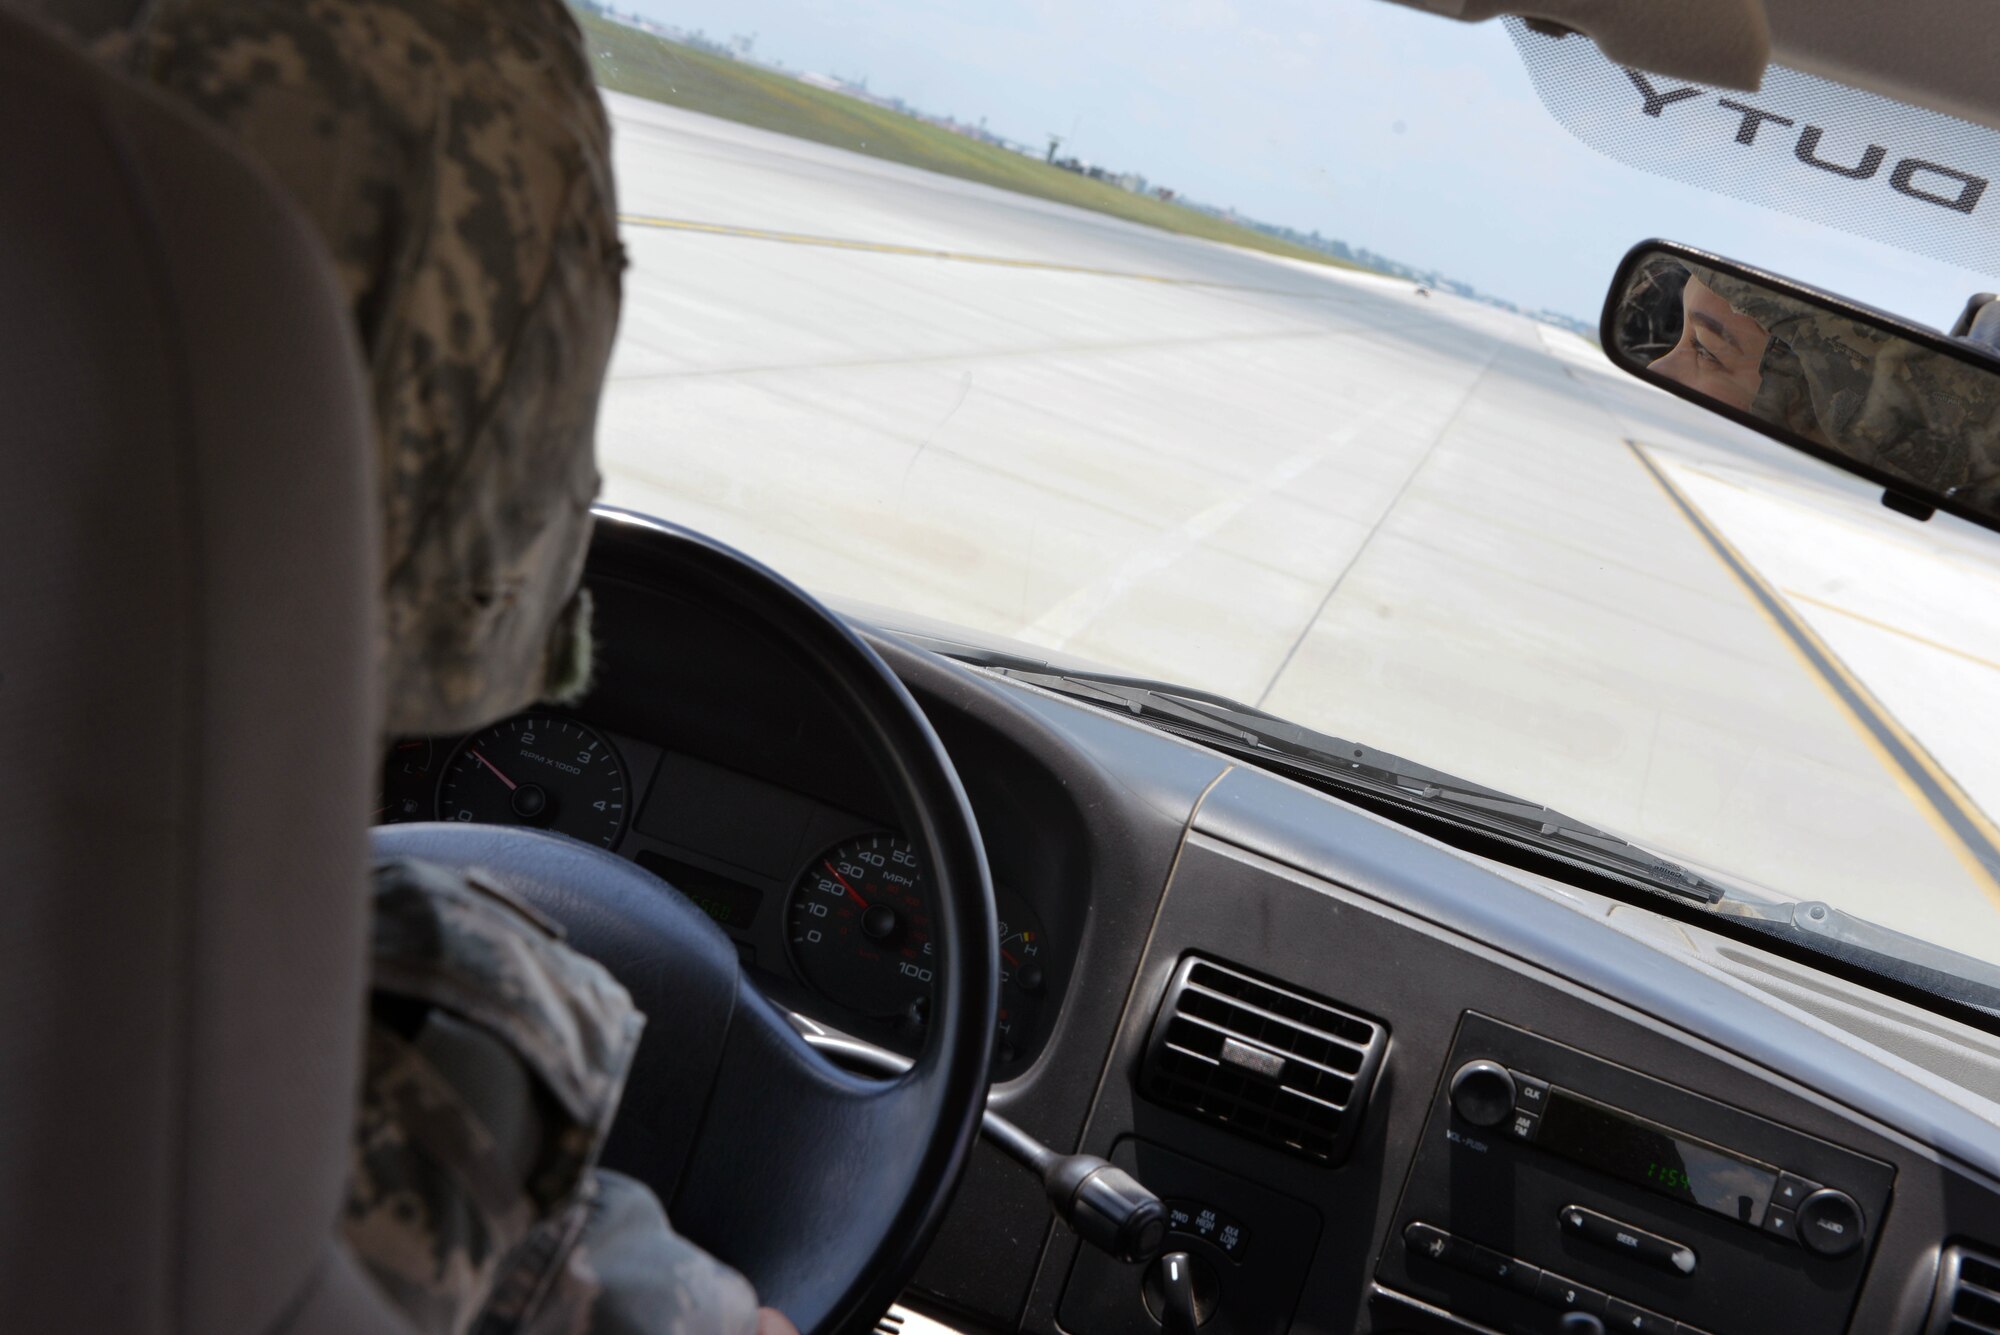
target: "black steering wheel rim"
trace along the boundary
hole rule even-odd
[[[747,1273],[765,1303],[779,1307],[810,1335],[864,1330],[879,1317],[914,1272],[961,1177],[985,1104],[999,985],[992,886],[977,825],[950,760],[908,689],[857,634],[805,592],[749,558],[701,534],[632,513],[600,507],[591,567],[667,587],[679,598],[729,609],[809,666],[905,814],[910,835],[928,853],[940,964],[922,1050],[909,1070],[892,1081],[868,1080],[839,1069],[810,1047],[740,969],[733,946],[699,908],[635,865],[603,850],[539,831],[446,823],[384,827],[376,832],[377,856],[414,856],[487,873],[564,925],[574,946],[606,965],[649,1017],[604,1165],[645,1179],[667,1202],[675,1228]],[[693,1116],[686,1102],[699,1081],[704,1102]]]

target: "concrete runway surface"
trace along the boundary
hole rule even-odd
[[[1542,801],[1736,879],[1846,910],[2000,962],[2000,709],[2000,538],[1942,518],[1922,526],[1887,512],[1865,486],[1616,373],[1591,344],[1534,322],[1385,279],[1239,251],[612,94],[631,274],[600,436],[607,499],[709,531],[827,596],[893,607],[1231,695],[1307,724]]]

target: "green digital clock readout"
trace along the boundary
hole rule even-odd
[[[1692,1192],[1693,1184],[1688,1172],[1682,1167],[1651,1162],[1646,1167],[1646,1176],[1648,1181],[1674,1192]]]
[[[762,896],[757,889],[679,860],[648,850],[637,854],[637,861],[676,888],[688,899],[723,927],[738,930],[747,929],[755,918]]]
[[[1536,1138],[1537,1146],[1656,1192],[1757,1227],[1762,1225],[1777,1177],[1776,1168],[1559,1088],[1551,1090]]]

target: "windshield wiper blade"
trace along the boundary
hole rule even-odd
[[[1724,889],[1694,872],[1618,836],[1536,802],[1479,785],[1388,752],[1324,734],[1222,697],[1141,679],[1075,671],[984,654],[966,657],[1003,675],[1138,717],[1160,728],[1303,779],[1438,820],[1631,885],[1708,906],[1726,897]]]
[[[2000,1017],[2000,966],[1844,912],[1824,902],[1768,898],[1707,878],[1619,837],[1531,801],[1478,785],[1395,755],[1323,734],[1218,695],[1149,679],[1086,670],[928,636],[925,648],[1068,697],[1124,712],[1162,729],[1298,779],[1441,824],[1453,825],[1644,892],[1663,894],[1705,916],[1733,921],[1759,935],[1802,948],[1812,955],[1991,1017]]]
[[[1895,979],[1909,986],[2000,1017],[2000,967],[1987,961],[1856,916],[1821,901],[1779,900],[1764,901],[1733,893],[1711,906],[1710,911],[1824,956]]]

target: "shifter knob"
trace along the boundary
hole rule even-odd
[[[1464,1063],[1453,1075],[1449,1087],[1449,1099],[1458,1115],[1475,1126],[1493,1128],[1507,1119],[1514,1111],[1516,1092],[1514,1079],[1505,1067],[1491,1060],[1480,1059]]]
[[[1214,1315],[1219,1301],[1219,1282],[1214,1270],[1203,1261],[1184,1251],[1174,1251],[1161,1255],[1152,1262],[1142,1278],[1141,1295],[1149,1314],[1160,1324],[1164,1335],[1192,1335]]]

